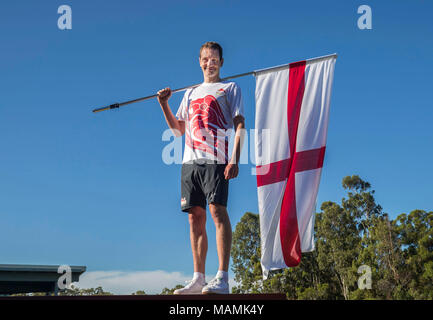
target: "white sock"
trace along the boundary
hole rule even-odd
[[[198,272],[194,272],[193,279],[193,280],[197,279],[204,283],[205,281],[205,275],[202,273]]]
[[[217,275],[216,273],[216,278],[222,278],[224,281],[228,282],[228,272],[222,270],[218,270]]]

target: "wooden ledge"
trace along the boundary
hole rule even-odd
[[[264,300],[268,301],[273,300],[286,300],[286,296],[283,294],[279,294],[233,294],[221,295],[217,294],[197,295],[105,295],[83,296],[18,296],[0,297],[0,300],[24,300],[41,301],[41,300],[58,301],[130,301],[151,300],[156,301],[192,301],[203,300],[207,301],[218,300],[245,301]]]

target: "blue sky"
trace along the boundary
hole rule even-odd
[[[198,51],[201,44],[211,39],[223,45],[225,62],[221,74],[226,76],[338,52],[331,103],[326,155],[317,202],[340,201],[344,194],[341,184],[343,176],[357,174],[372,184],[378,202],[392,218],[415,209],[433,210],[433,173],[431,168],[433,132],[432,83],[433,24],[431,18],[433,3],[429,1],[203,1],[10,1],[0,3],[0,218],[0,264],[54,264],[87,265],[87,275],[95,275],[89,285],[102,285],[115,292],[126,293],[137,287],[151,292],[145,279],[153,278],[156,270],[171,280],[153,286],[175,284],[191,275],[192,269],[187,217],[180,210],[180,165],[165,165],[160,156],[168,142],[161,139],[167,127],[157,100],[139,103],[116,110],[93,114],[90,110],[112,103],[149,95],[166,86],[174,88],[202,82],[202,74],[198,64]],[[246,211],[258,212],[255,179],[250,173],[254,163],[241,164],[239,177],[231,181],[228,210],[234,227]],[[251,76],[237,80],[243,92],[247,129],[254,128],[254,97],[255,79]],[[217,271],[215,229],[209,215],[208,224],[209,247],[206,273],[212,275]],[[358,6],[368,4],[372,10],[372,30],[361,30],[357,28]],[[62,3],[72,7],[72,30],[59,30],[57,9]],[[116,272],[131,278],[131,287],[122,290],[96,276],[105,274],[108,278]],[[176,112],[183,93],[176,93],[170,100],[171,109]],[[255,153],[247,143],[242,152]],[[138,285],[133,275],[145,275]]]

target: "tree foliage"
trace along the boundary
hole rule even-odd
[[[112,293],[102,290],[104,289],[100,286],[96,288],[93,288],[81,289],[71,285],[72,286],[68,289],[64,289],[66,290],[59,291],[59,295],[66,296],[85,296],[104,295],[113,295]]]
[[[248,212],[246,212],[237,225],[233,234],[233,241],[236,245],[232,247],[231,253],[233,262],[233,269],[238,270],[235,274],[235,281],[241,285],[233,287],[233,293],[257,293],[261,285],[261,281],[262,277],[260,259],[260,241],[259,222],[258,215]]]
[[[309,253],[304,253],[299,266],[270,272],[268,280],[263,280],[260,262],[260,254],[259,216],[250,212],[245,213],[236,227],[233,235],[232,256],[232,267],[237,285],[231,289],[233,293],[267,293],[274,292],[285,293],[289,299],[433,299],[433,212],[415,210],[408,214],[402,214],[392,221],[376,202],[370,183],[364,181],[357,175],[344,177],[342,184],[348,195],[339,203],[328,201],[321,204],[320,211],[316,214],[315,227],[316,251]],[[367,269],[371,272],[371,288],[366,288],[359,283]]]
[[[70,288],[67,288],[63,290],[59,290],[58,295],[61,296],[83,296],[106,295],[112,295],[114,294],[103,290],[104,289],[100,286],[95,288],[85,288],[81,289],[71,284]],[[13,294],[10,296],[45,296],[49,295],[51,296],[55,294],[53,292],[49,293],[43,292],[33,292],[31,293],[25,293]]]
[[[163,295],[173,295],[175,290],[183,288],[184,286],[180,284],[176,285],[175,287],[170,289],[170,288],[165,287],[160,294]]]

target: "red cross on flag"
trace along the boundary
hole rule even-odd
[[[325,151],[330,101],[336,55],[301,61],[278,67],[255,72],[256,78],[256,167],[261,240],[261,261],[264,279],[271,270],[297,266],[300,262],[302,252],[310,252],[314,250],[314,224],[315,206]],[[263,128],[268,130],[267,136]]]

